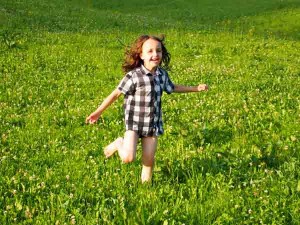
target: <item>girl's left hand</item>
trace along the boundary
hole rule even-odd
[[[198,91],[207,91],[208,89],[208,85],[204,84],[199,84],[197,88]]]

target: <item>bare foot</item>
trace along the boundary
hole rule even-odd
[[[119,146],[121,145],[123,138],[120,137],[118,138],[113,142],[109,144],[109,145],[104,148],[104,153],[106,157],[107,158],[108,158],[114,154],[118,149]]]

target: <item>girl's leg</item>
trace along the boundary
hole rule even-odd
[[[117,150],[121,159],[124,163],[128,163],[134,161],[136,155],[136,151],[138,139],[138,135],[133,131],[126,131],[123,138],[120,137],[110,144],[104,149],[104,154],[105,154],[107,158],[111,156],[112,156]]]
[[[153,167],[154,169],[155,154],[157,146],[157,139],[159,139],[155,136],[151,137],[143,137],[142,140],[142,147],[143,151],[142,156],[142,161],[143,165],[141,177],[142,181],[142,183],[150,181],[152,177]]]

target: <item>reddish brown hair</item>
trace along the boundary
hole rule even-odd
[[[142,35],[134,42],[130,48],[126,50],[125,55],[125,60],[122,66],[122,70],[126,73],[142,65],[143,61],[140,57],[140,55],[142,52],[142,47],[145,41],[149,40],[147,39],[152,39],[156,40],[161,43],[162,49],[162,60],[160,64],[163,68],[168,70],[169,68],[169,64],[171,57],[170,53],[167,50],[164,44],[164,36],[160,37],[148,35]]]

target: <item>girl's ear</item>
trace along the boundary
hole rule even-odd
[[[144,56],[143,58],[142,53],[140,53],[139,56],[141,60],[144,60]]]

